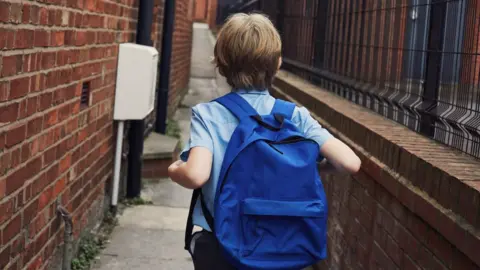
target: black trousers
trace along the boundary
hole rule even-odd
[[[196,233],[194,245],[192,257],[194,264],[195,270],[235,270],[235,268],[228,263],[221,252],[218,241],[212,233],[207,231],[202,231]]]

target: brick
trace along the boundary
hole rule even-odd
[[[431,229],[428,232],[427,237],[427,241],[429,249],[433,252],[435,256],[441,260],[445,265],[451,265],[453,250],[451,244],[446,241],[446,239],[440,235],[435,231]]]
[[[405,223],[407,219],[407,209],[398,201],[394,199],[393,199],[390,204],[389,210],[396,219],[401,223]]]
[[[374,243],[372,246],[372,251],[370,259],[370,267],[369,269],[398,269],[393,262],[378,245]]]
[[[423,268],[424,269],[433,269],[446,270],[446,268],[440,263],[438,261],[432,253],[425,248],[421,248],[419,257],[417,261],[419,266]]]
[[[473,260],[477,265],[480,265],[480,259],[477,252],[476,251],[480,250],[480,238],[475,234],[477,233],[466,232],[465,239],[462,241],[464,242],[462,246],[463,248],[464,246],[463,250],[469,258]]]
[[[36,53],[34,53],[30,54],[24,55],[24,60],[22,61],[26,64],[23,65],[23,72],[26,73],[27,73],[39,70],[38,69],[37,64],[37,55],[40,55]],[[33,79],[31,80],[33,81]],[[33,82],[31,83],[33,84]],[[33,86],[31,87],[33,88]],[[33,91],[33,89],[31,90]]]
[[[34,44],[34,32],[33,30],[25,29],[20,29],[16,31],[15,42],[15,48],[18,49],[23,49],[32,48]]]
[[[0,22],[8,22],[8,21],[10,17],[10,5],[12,5],[8,2],[2,1],[0,3]]]
[[[480,203],[479,192],[473,187],[466,183],[462,182],[460,188],[459,206],[460,211],[456,213],[458,213],[464,218],[472,225],[476,224],[477,217],[480,212]]]
[[[46,151],[45,150],[44,157],[44,162],[45,166],[47,166],[51,164],[56,160],[57,152],[57,147],[53,147]]]
[[[11,81],[10,86],[9,98],[10,100],[22,97],[28,94],[30,89],[30,77],[24,77],[16,79],[15,79]]]
[[[59,175],[59,166],[60,165],[56,164],[53,166],[47,171],[46,176],[49,181],[52,181],[52,179],[57,179]]]
[[[49,112],[50,113],[45,114],[44,119],[44,128],[48,128],[58,123],[58,109],[55,109]]]
[[[26,136],[26,125],[24,124],[20,124],[16,126],[7,131],[6,140],[6,146],[9,147],[13,146],[25,140]]]
[[[51,71],[46,74],[46,87],[49,88],[53,88],[57,86],[58,86],[59,82],[58,84],[59,71],[57,70],[55,71]]]
[[[1,68],[2,74],[1,72],[2,77],[6,77],[15,75],[19,74],[22,70],[23,61],[22,59],[22,55],[20,54],[18,55],[4,56],[3,59],[2,70]]]
[[[387,237],[387,243],[386,248],[385,250],[388,255],[397,266],[402,266],[403,254],[402,250],[400,248],[396,242],[391,237]]]
[[[30,22],[30,17],[31,5],[27,3],[24,3],[22,9],[22,23],[27,24]]]
[[[53,103],[53,96],[51,92],[47,92],[49,93],[45,93],[40,96],[40,103],[39,110],[42,111],[43,111],[51,107]]]
[[[3,238],[2,241],[2,245],[5,245],[11,240],[19,233],[22,226],[22,218],[20,214],[18,214],[8,223],[2,231]]]
[[[41,66],[43,70],[50,69],[54,67],[56,62],[56,53],[54,52],[45,52],[41,54]]]
[[[70,12],[66,10],[63,10],[63,12],[61,16],[62,20],[62,26],[68,26],[69,22],[70,14]]]
[[[477,270],[480,268],[474,264],[467,256],[457,249],[453,249],[452,259],[452,264],[450,264],[456,268],[456,269],[469,270]]]
[[[39,19],[40,7],[35,5],[31,5],[30,8],[30,22],[35,25],[39,24]]]
[[[30,151],[33,157],[34,156],[39,152],[39,139],[38,137],[34,139],[30,142],[29,147],[30,145]]]
[[[66,156],[60,161],[59,166],[59,174],[61,174],[68,170],[70,168],[71,164],[71,154],[69,154]]]
[[[78,46],[84,46],[87,42],[87,32],[85,31],[77,31],[75,37],[75,45]]]
[[[49,19],[49,13],[47,8],[43,7],[41,7],[39,13],[39,24],[42,25],[48,25]]]
[[[61,26],[62,24],[63,19],[62,16],[62,10],[58,9],[55,12],[55,19],[54,24],[57,26]],[[61,0],[57,3],[60,4],[61,4],[62,1]]]
[[[5,179],[0,179],[0,198],[3,198],[5,196],[6,192],[6,183]],[[1,222],[0,220],[0,224],[1,226]],[[0,219],[1,221],[1,217]]]
[[[24,248],[25,242],[24,237],[21,233],[13,242],[11,246],[11,257],[14,258],[19,254],[21,253]]]
[[[15,168],[20,165],[21,155],[21,148],[17,148],[14,150],[12,150],[10,157],[11,164],[11,168]]]
[[[51,36],[51,40],[50,44],[55,47],[62,46],[65,44],[65,32],[63,31],[55,31],[57,32],[52,32]]]
[[[38,212],[38,199],[36,199],[29,203],[24,210],[23,214],[24,218],[24,224],[29,224],[37,214]]]
[[[13,204],[13,199],[8,199],[10,200],[6,200],[2,203],[0,203],[0,226],[12,217],[14,205]],[[2,182],[5,184],[5,181]],[[0,241],[1,243],[1,239]]]
[[[11,3],[10,12],[10,22],[17,24],[22,22],[22,11],[23,7],[21,3]]]
[[[416,237],[409,232],[403,225],[397,222],[396,221],[392,235],[393,239],[398,243],[399,247],[405,251],[410,257],[414,259],[418,258],[419,254],[419,250],[422,246]]]
[[[49,9],[48,12],[48,25],[51,26],[55,25],[57,21],[56,14],[56,10],[54,9]]]
[[[32,92],[36,92],[44,90],[46,87],[46,75],[43,73],[39,73],[38,75],[32,76],[31,89]],[[37,59],[41,58],[39,57],[41,56],[37,56]],[[37,65],[40,66],[40,64]]]
[[[3,246],[3,251],[1,248],[0,255],[0,267],[1,269],[5,269],[8,264],[9,264],[10,260],[10,247],[9,245],[7,246]]]
[[[10,123],[14,122],[18,118],[19,112],[19,103],[10,103],[12,104],[8,104],[1,106],[0,104],[0,109],[2,112],[0,115],[0,126]]]
[[[34,43],[35,47],[48,47],[50,44],[50,32],[42,29],[36,29],[34,35]]]
[[[69,46],[76,45],[75,34],[76,36],[75,31],[69,30],[71,31],[66,30],[68,31],[65,31],[65,35],[64,40],[65,45]]]
[[[387,239],[388,235],[384,229],[378,224],[376,224],[374,225],[373,234],[373,238],[376,243],[380,246],[382,247],[386,247],[387,243]]]
[[[10,263],[10,266],[5,270],[18,270],[19,268],[19,259],[15,261]]]
[[[52,195],[53,197],[57,197],[59,195],[65,190],[66,186],[66,178],[64,177],[62,178],[56,182],[54,186]]]
[[[15,37],[15,31],[14,31],[10,29],[0,28],[0,49],[11,49],[14,47]]]
[[[41,192],[40,195],[38,202],[38,210],[41,211],[51,202],[52,202],[54,198],[53,199],[52,193],[53,191],[52,186]]]
[[[24,99],[20,101],[19,106],[19,114],[18,119],[23,119],[27,117],[27,113],[28,101],[27,99]]]
[[[6,143],[6,135],[5,131],[1,131],[3,132],[0,132],[0,151],[1,153],[3,149],[4,150]],[[0,170],[0,176],[3,173],[1,169]],[[4,154],[6,154],[5,151]],[[3,168],[1,166],[0,168]],[[0,165],[2,164],[1,162]]]
[[[28,144],[23,144],[21,152],[21,163],[25,163],[29,158],[31,153],[30,154],[30,149]]]
[[[31,116],[32,115],[36,112],[37,112],[38,106],[38,97],[36,96],[34,97],[32,97],[28,98],[27,103],[27,116]]]
[[[28,172],[28,168],[24,167],[20,167],[22,168],[19,168],[13,173],[6,178],[6,194],[8,195],[16,191],[22,187],[25,181],[27,181]]]
[[[31,137],[35,135],[40,133],[42,131],[43,123],[43,117],[39,116],[39,117],[33,119],[28,122],[27,127],[27,137]]]
[[[403,260],[403,265],[401,269],[406,270],[421,270],[421,269],[409,256],[405,254]]]
[[[5,101],[7,100],[9,93],[9,82],[7,81],[3,81],[5,82],[0,82],[0,102]]]

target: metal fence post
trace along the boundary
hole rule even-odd
[[[281,37],[282,43],[286,42],[285,41],[284,36],[284,26],[285,4],[285,0],[278,0],[277,6],[277,10],[276,27]],[[282,46],[282,54],[285,47],[286,46]]]
[[[315,21],[316,19],[314,38],[315,45],[314,50],[314,59],[313,63],[314,67],[319,68],[324,68],[324,55],[325,45],[326,29],[327,21],[329,0],[319,0],[317,7],[316,16]]]
[[[426,64],[424,89],[422,97],[422,101],[420,125],[420,132],[425,135],[433,138],[435,134],[435,121],[436,117],[431,112],[436,108],[437,104],[440,82],[440,74],[442,63],[444,39],[444,34],[446,15],[447,2],[440,0],[432,0],[428,36]]]

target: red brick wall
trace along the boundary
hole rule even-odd
[[[465,1],[468,3],[467,14],[465,22],[466,26],[463,49],[464,51],[464,55],[462,55],[462,68],[461,70],[462,82],[465,83],[477,85],[480,85],[480,15],[480,0],[473,0],[471,1]]]
[[[195,2],[194,20],[197,22],[207,23],[212,30],[216,27],[216,18],[217,12],[218,0],[194,0]]]
[[[196,1],[195,8],[194,19],[195,21],[206,22],[208,14],[208,5],[209,0],[194,0]]]
[[[209,25],[210,29],[215,29],[216,27],[216,21],[218,4],[218,0],[209,0],[208,16],[208,20],[207,22]]]
[[[437,231],[426,223],[422,218],[411,211],[406,207],[393,195],[377,182],[382,180],[376,180],[363,171],[354,177],[323,177],[323,182],[327,191],[330,208],[328,239],[330,250],[329,259],[322,264],[324,268],[338,267],[338,269],[449,269],[478,269],[468,257],[456,248]]]
[[[480,269],[480,259],[478,255],[480,248],[480,196],[479,171],[480,161],[439,144],[398,124],[311,84],[292,74],[281,71],[276,78],[272,92],[274,96],[292,101],[307,108],[317,120],[335,136],[345,142],[355,151],[362,161],[361,171],[353,176],[321,176],[328,199],[328,259],[318,265],[318,269],[418,269],[467,270]]]
[[[168,115],[171,116],[188,90],[188,85],[190,73],[190,64],[192,44],[192,10],[193,6],[191,2],[192,0],[176,0],[176,9],[174,30],[173,37],[173,44],[170,75],[170,83],[169,102]]]
[[[138,14],[137,1],[133,0],[112,1],[108,0],[64,1],[57,0],[12,2],[0,0],[0,269],[41,269],[51,262],[52,254],[58,253],[63,239],[63,225],[55,210],[57,198],[73,214],[75,239],[91,221],[90,213],[104,206],[105,183],[112,177],[113,157],[113,126],[112,113],[115,84],[118,44],[124,42],[135,42],[136,22]],[[186,13],[187,1],[178,0],[172,71],[173,100],[177,101],[186,85],[188,78],[191,31]],[[156,0],[153,33],[154,46],[160,49],[164,0]],[[83,83],[90,83],[91,92],[89,106],[80,106],[80,96]]]

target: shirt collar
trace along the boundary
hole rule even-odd
[[[233,91],[239,94],[246,94],[263,95],[268,95],[270,94],[268,90],[269,89],[263,90],[254,90],[238,89],[234,89]]]

